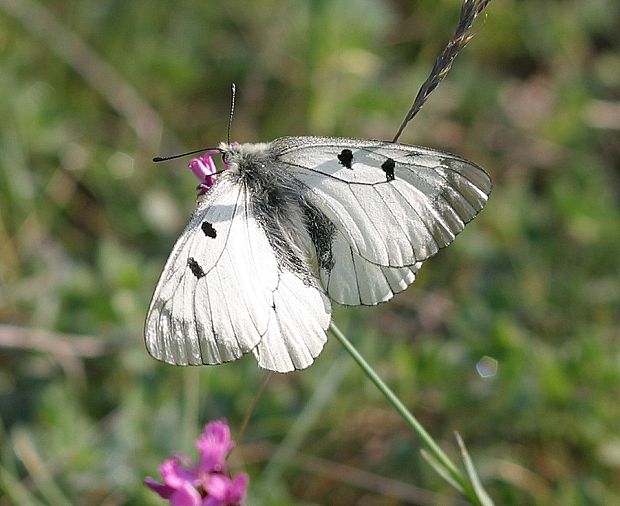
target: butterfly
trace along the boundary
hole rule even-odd
[[[145,323],[145,345],[152,356],[167,363],[179,365],[221,364],[252,353],[261,368],[284,373],[308,367],[323,349],[331,316],[331,302],[346,305],[373,305],[387,301],[413,283],[421,264],[451,242],[486,204],[492,185],[485,171],[470,161],[438,150],[385,141],[324,137],[283,137],[268,143],[221,143],[217,151],[226,167],[214,183],[206,173],[195,211],[173,249],[154,292]]]

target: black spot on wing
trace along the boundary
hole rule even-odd
[[[204,221],[201,226],[201,228],[205,236],[212,238],[216,238],[217,233],[212,224],[206,221]]]
[[[347,168],[352,169],[353,154],[351,150],[349,149],[343,149],[342,151],[337,157],[341,165],[342,165]]]
[[[388,182],[394,180],[395,178],[394,170],[396,165],[394,160],[390,158],[388,158],[381,166],[382,170],[384,171],[386,175],[386,179]]]
[[[193,275],[198,279],[199,279],[205,276],[205,274],[203,270],[197,262],[193,257],[189,257],[187,263]]]

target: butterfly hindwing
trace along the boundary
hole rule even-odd
[[[311,284],[306,282],[289,270],[282,270],[280,276],[278,286],[274,294],[274,302],[271,312],[270,329],[254,350],[254,354],[260,366],[267,369],[284,372],[305,368],[310,365],[322,350],[327,338],[325,332],[331,320],[331,305],[324,293]]]
[[[333,266],[329,269],[321,268],[321,280],[331,299],[343,305],[372,305],[390,300],[394,295],[403,291],[415,280],[415,274],[422,264],[421,261],[411,266],[397,267],[380,266],[367,261],[354,251],[342,234],[338,233],[332,242],[333,260]]]

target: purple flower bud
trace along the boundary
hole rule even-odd
[[[199,157],[194,158],[189,161],[188,167],[196,176],[201,182],[198,188],[206,187],[206,190],[215,184],[217,176],[217,167],[212,157],[212,155],[221,153],[218,151],[214,150],[210,150]]]

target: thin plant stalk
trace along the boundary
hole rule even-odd
[[[335,324],[331,323],[330,327],[332,332],[366,375],[370,379],[407,423],[420,438],[431,456],[447,473],[448,477],[447,481],[458,488],[473,504],[481,505],[485,503],[477,494],[473,485],[463,474],[437,444],[430,435],[387,385],[383,381]],[[445,476],[440,471],[439,475]]]
[[[200,372],[195,368],[188,368],[183,371],[182,379],[183,381],[183,389],[184,397],[183,402],[182,421],[183,447],[185,451],[189,450],[193,445],[192,435],[198,431],[200,426],[199,417],[200,395]]]

